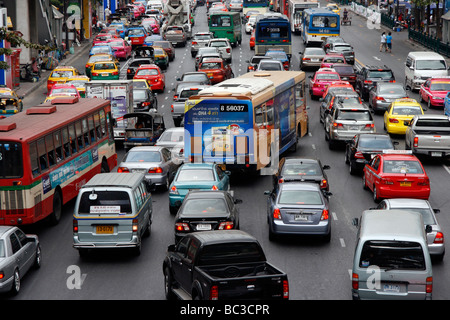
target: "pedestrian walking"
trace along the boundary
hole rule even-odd
[[[386,51],[392,52],[392,36],[390,31],[386,37],[386,43],[387,47]]]
[[[112,11],[108,8],[110,7],[106,7],[105,11],[104,9],[105,21],[107,23],[109,23],[109,19],[111,12]]]
[[[384,31],[381,36],[380,50],[378,51],[382,52],[382,50],[386,51],[386,34]]]

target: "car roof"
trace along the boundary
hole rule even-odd
[[[385,199],[386,202],[388,202],[390,207],[393,208],[397,207],[398,208],[430,208],[430,204],[429,204],[428,200],[421,199],[407,198],[397,198],[393,199]]]
[[[181,169],[211,169],[214,167],[214,163],[186,163],[182,165]]]
[[[290,162],[298,162],[313,163],[317,163],[321,160],[317,159],[309,158],[291,157],[285,157],[285,163]]]
[[[134,151],[159,151],[165,147],[159,146],[135,146],[137,147],[132,147],[129,151],[129,152]]]
[[[191,192],[190,190],[187,197],[196,199],[211,198],[225,198],[228,191],[220,190],[192,190]]]
[[[247,233],[243,231],[239,230],[215,230],[211,231],[193,232],[186,236],[188,236],[196,238],[205,245],[212,244],[221,244],[229,242],[229,243],[242,242],[246,242],[259,243],[254,237]]]
[[[0,228],[0,238],[6,233],[10,231],[11,229],[15,228],[15,226],[11,226],[1,225]]]
[[[421,104],[414,99],[408,98],[404,99],[397,99],[393,102],[391,103],[394,105],[406,105],[410,106],[411,104],[415,106],[420,106],[421,108]]]
[[[418,158],[415,155],[411,154],[406,154],[388,153],[383,153],[385,154],[380,154],[381,158],[385,159],[386,160],[411,160],[420,162]]]

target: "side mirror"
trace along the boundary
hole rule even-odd
[[[267,190],[265,191],[264,192],[265,195],[269,195],[273,192]]]
[[[359,219],[357,218],[353,218],[352,221],[352,225],[356,227],[359,227]]]
[[[235,199],[234,202],[234,204],[241,204],[243,201],[240,199]]]
[[[331,168],[329,165],[325,165],[321,168],[323,168],[323,170],[327,170]]]
[[[175,244],[172,244],[168,246],[167,251],[170,252],[175,252]]]
[[[440,213],[440,209],[433,209],[434,213],[437,213],[435,214]]]

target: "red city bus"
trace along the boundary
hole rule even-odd
[[[32,224],[47,217],[52,224],[57,224],[61,218],[62,206],[76,196],[79,189],[97,173],[111,171],[117,164],[117,159],[112,128],[111,104],[109,100],[91,98],[63,97],[41,105],[29,108],[25,111],[0,121],[0,225],[17,225]]]

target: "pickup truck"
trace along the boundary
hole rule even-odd
[[[258,241],[252,236],[240,230],[217,230],[190,233],[184,237],[175,245],[169,245],[163,268],[165,287],[165,294],[167,299],[179,298],[184,300],[261,299],[289,299],[289,287],[287,275],[282,271],[266,261],[265,255]]]
[[[445,115],[437,114],[428,114],[424,115],[416,115],[410,122],[406,130],[405,137],[405,148],[408,150],[412,150],[413,154],[421,154],[433,157],[445,157],[450,155],[450,117]]]
[[[181,125],[184,118],[185,110],[185,101],[191,96],[196,94],[205,88],[209,87],[209,85],[201,85],[197,83],[193,82],[184,82],[186,83],[181,82],[177,87],[173,103],[171,106],[171,112],[174,123],[177,127]]]
[[[176,46],[180,45],[184,47],[186,45],[187,39],[187,35],[183,27],[181,26],[168,26],[165,31],[164,34],[164,40],[168,41],[172,43],[172,45]]]

